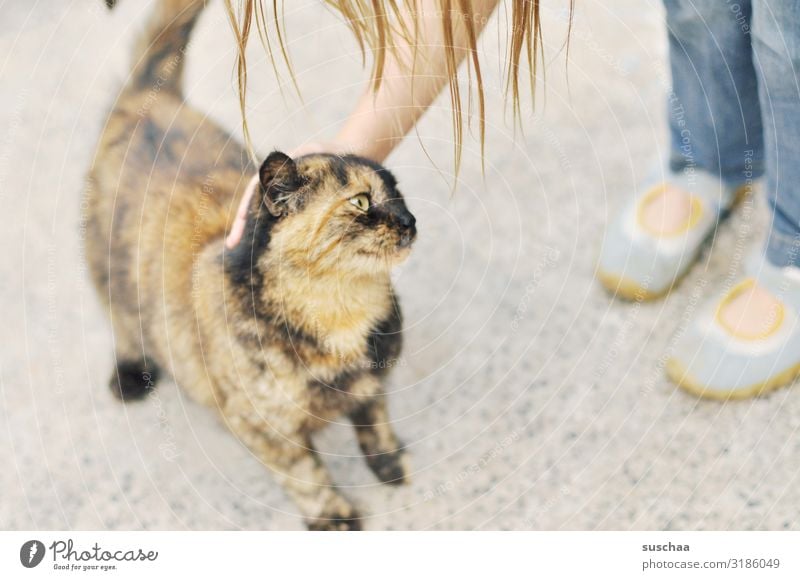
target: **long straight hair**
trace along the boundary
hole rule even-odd
[[[371,89],[376,92],[381,85],[388,51],[401,46],[416,46],[420,28],[420,0],[323,0],[341,15],[356,39],[364,59],[367,51],[372,52]],[[460,165],[464,123],[462,94],[459,85],[457,49],[465,49],[467,54],[468,92],[468,107],[472,106],[473,87],[477,100],[477,114],[482,157],[485,137],[485,101],[481,65],[477,48],[478,36],[471,0],[434,0],[438,5],[435,14],[441,18],[446,68],[450,96],[454,143],[454,157],[456,174]],[[268,10],[264,0],[238,0],[238,8],[234,7],[234,0],[225,0],[226,9],[236,38],[238,53],[236,65],[239,99],[246,145],[251,152],[252,146],[246,118],[247,67],[245,51],[253,23],[276,71],[279,57],[287,66],[295,89],[299,92],[286,47],[286,35],[281,12],[285,0],[271,0]],[[511,99],[515,121],[520,120],[521,70],[523,56],[527,61],[528,81],[533,99],[537,67],[541,59],[541,37],[540,0],[504,0],[511,5],[505,87],[506,97]],[[454,47],[455,26],[458,22],[465,26],[467,47]],[[571,30],[573,0],[567,0],[570,8],[569,26]],[[569,51],[569,32],[566,45]]]

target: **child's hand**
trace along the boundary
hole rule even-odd
[[[452,38],[443,38],[439,2],[432,0],[422,0],[420,6],[422,10],[419,23],[410,13],[406,26],[411,30],[420,25],[419,40],[413,51],[414,68],[411,72],[402,59],[409,56],[410,46],[398,53],[390,51],[386,60],[381,87],[373,93],[372,84],[365,90],[355,108],[340,128],[335,141],[327,142],[307,143],[291,152],[292,157],[313,153],[354,154],[382,163],[395,147],[411,129],[446,84],[451,75],[443,47],[445,43],[454,45],[457,49],[454,55],[456,62],[451,64],[457,66],[471,50],[466,25],[454,26]],[[245,224],[248,204],[258,183],[252,181],[241,202],[236,218],[226,242],[228,249],[235,247],[241,239]],[[475,0],[472,4],[475,27],[473,32],[480,32],[496,7],[498,0]]]

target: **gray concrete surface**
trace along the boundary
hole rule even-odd
[[[524,132],[514,131],[502,104],[496,22],[491,22],[484,41],[489,117],[485,181],[481,177],[477,141],[466,140],[463,171],[453,196],[448,102],[441,100],[390,160],[420,224],[420,244],[396,277],[408,320],[406,351],[391,379],[393,417],[414,458],[413,484],[400,490],[377,485],[359,457],[349,428],[330,428],[317,440],[337,481],[369,517],[367,529],[799,529],[800,389],[784,389],[763,400],[723,405],[696,401],[663,380],[659,361],[695,300],[735,274],[737,257],[763,231],[764,205],[761,200],[727,224],[678,291],[662,302],[639,305],[615,303],[593,283],[593,269],[605,222],[664,149],[665,43],[660,6],[653,0],[579,1],[567,71],[563,51],[566,2],[547,0],[544,26],[548,65],[533,117],[526,104]],[[160,385],[155,398],[136,405],[121,406],[105,388],[111,365],[108,325],[86,280],[79,233],[82,182],[99,129],[127,71],[129,47],[147,9],[145,3],[122,0],[117,13],[107,14],[101,1],[0,2],[0,313],[0,529],[300,529],[297,513],[263,467],[224,428],[211,412],[188,401],[170,381]],[[287,22],[304,105],[288,90],[282,95],[258,44],[252,46],[250,118],[259,149],[290,148],[302,140],[329,136],[348,110],[365,76],[349,34],[319,1],[293,2]],[[188,99],[238,134],[239,120],[232,80],[233,49],[219,0],[204,16],[189,55]]]

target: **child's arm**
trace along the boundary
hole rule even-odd
[[[347,119],[333,142],[341,150],[346,150],[382,162],[411,129],[448,82],[448,76],[443,48],[444,42],[439,1],[425,0],[420,3],[420,30],[413,75],[409,74],[409,64],[413,58],[412,47],[403,47],[398,55],[392,52],[388,52],[382,84],[376,94],[370,88],[363,94],[354,110]],[[454,35],[453,42],[456,49],[457,63],[461,63],[468,52],[467,28],[463,25],[463,17],[453,13]],[[475,33],[480,33],[497,4],[497,0],[480,0],[472,2]],[[413,17],[409,17],[407,24],[413,30]]]
[[[352,153],[382,162],[413,127],[448,82],[441,14],[438,0],[421,0],[418,41],[415,55],[411,46],[387,52],[382,82],[377,92],[368,87],[332,142],[305,143],[291,152],[292,156],[321,152],[336,153]],[[453,23],[453,42],[456,48],[457,64],[463,61],[469,50],[467,27],[463,25],[464,18],[454,11],[451,16]],[[477,0],[472,2],[474,28],[476,34],[480,33],[497,5],[497,0]],[[226,241],[228,247],[232,248],[239,242],[244,228],[249,198],[246,194],[240,205],[236,220]],[[406,23],[410,31],[414,29],[414,15],[408,15]],[[409,74],[409,66],[415,56],[413,74]]]

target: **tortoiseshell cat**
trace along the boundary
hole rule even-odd
[[[250,175],[255,172],[242,148],[224,131],[184,103],[179,84],[188,37],[204,3],[196,0],[162,0],[142,40],[130,80],[111,112],[90,173],[87,254],[94,282],[109,312],[115,337],[116,366],[110,385],[123,400],[144,396],[164,369],[196,399],[219,410],[228,427],[268,466],[297,504],[311,529],[360,529],[359,516],[347,500],[335,490],[309,436],[340,415],[350,416],[368,465],[383,483],[405,482],[404,452],[389,423],[381,378],[397,358],[401,345],[401,315],[389,276],[390,267],[406,258],[416,234],[415,222],[387,169],[357,156],[310,155],[292,159],[278,151],[269,155],[258,170],[260,183],[251,203],[244,238],[234,250],[226,250],[223,240]]]

